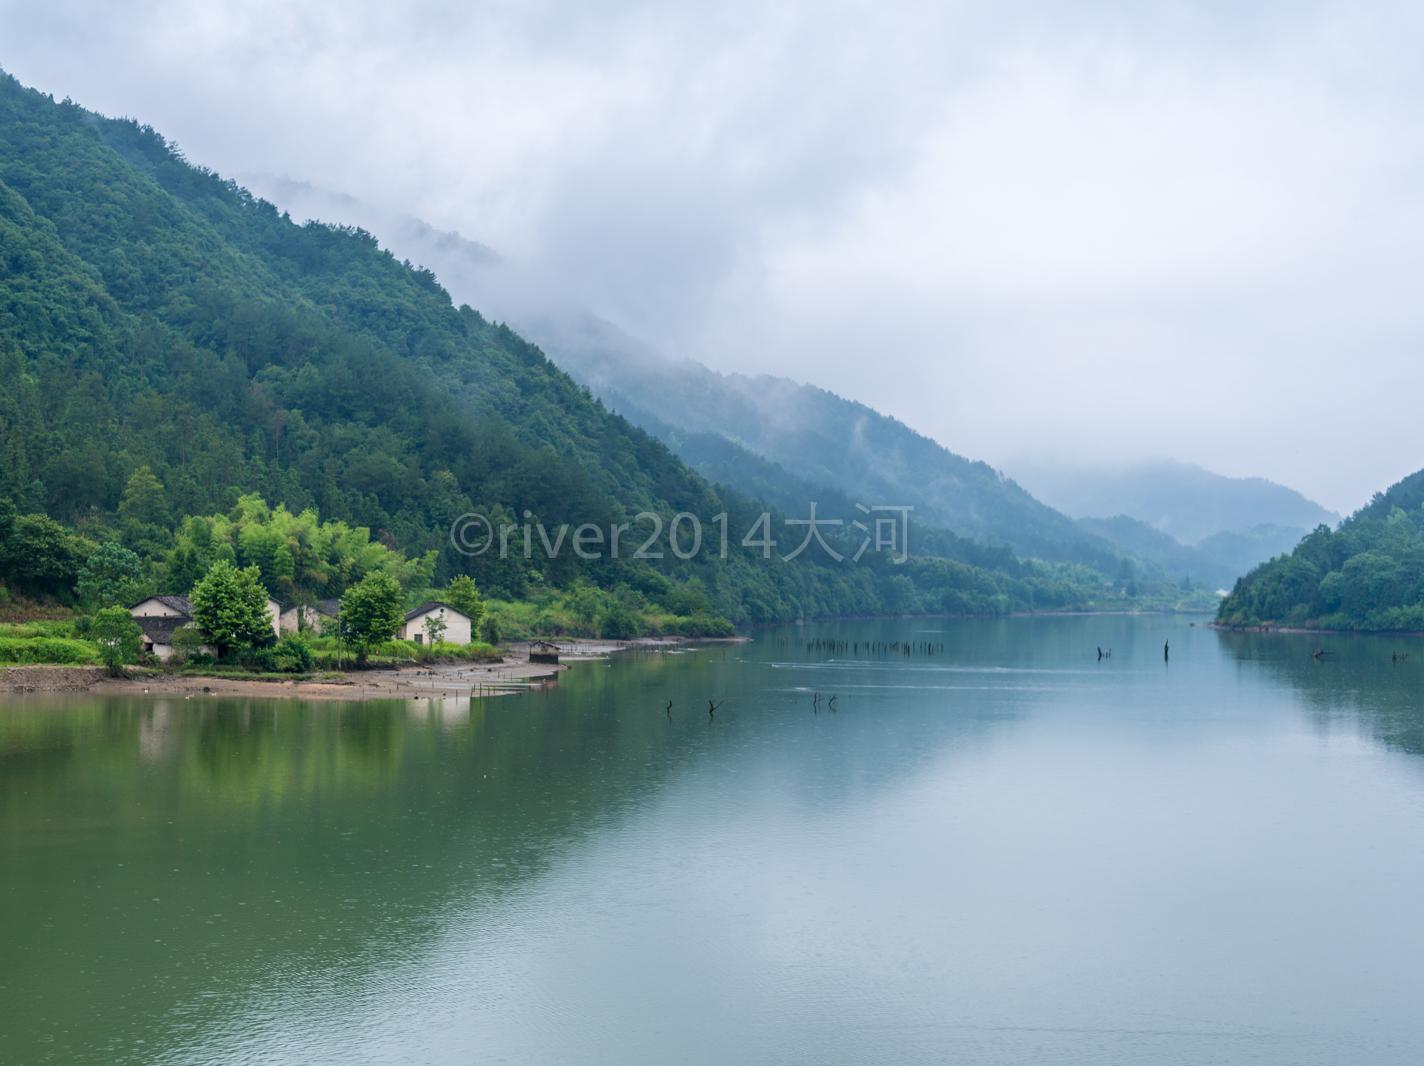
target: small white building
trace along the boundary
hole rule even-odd
[[[434,602],[426,602],[406,614],[399,638],[421,644],[430,643],[425,628],[426,620],[435,617],[444,621],[446,628],[440,639],[445,643],[466,645],[471,642],[473,634],[472,620],[468,616],[452,607]]]
[[[280,624],[282,609],[279,603],[274,599],[268,597],[266,603],[267,611],[273,631],[274,637],[280,638],[282,632]]]

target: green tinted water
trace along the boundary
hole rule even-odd
[[[1424,908],[1424,651],[1394,667],[1401,640],[1330,639],[1319,663],[1312,637],[1224,635],[1163,618],[1037,618],[1000,621],[864,623],[770,632],[753,643],[677,654],[634,654],[567,672],[556,691],[460,704],[313,704],[208,700],[12,699],[0,712],[0,1060],[7,1062],[408,1062],[1417,1063],[1424,1060]],[[806,650],[813,637],[944,642],[943,656],[874,659]]]

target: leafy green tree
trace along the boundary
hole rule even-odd
[[[598,589],[581,580],[575,582],[565,597],[565,601],[570,612],[577,621],[585,626],[592,626],[597,618],[603,604],[603,597]]]
[[[76,584],[76,591],[80,602],[92,607],[128,606],[140,599],[147,590],[142,563],[134,552],[111,540],[103,544],[90,556],[81,569]]]
[[[425,619],[422,626],[428,642],[432,646],[442,641],[448,627],[443,617],[437,614],[432,614]]]
[[[194,625],[187,625],[179,628],[173,633],[171,645],[174,653],[173,661],[180,664],[190,662],[212,662],[212,655],[208,643],[208,637]]]
[[[15,519],[9,535],[0,546],[0,575],[10,587],[29,594],[67,599],[72,597],[82,564],[95,549],[93,542],[74,534],[52,518],[39,514],[26,514]]]
[[[342,631],[355,647],[360,661],[366,661],[370,648],[393,638],[404,623],[403,590],[394,577],[382,570],[368,575],[347,591],[341,600],[340,619]]]
[[[170,520],[169,506],[163,485],[147,464],[138,467],[129,477],[118,507],[118,518],[124,526],[166,526]]]
[[[473,579],[467,575],[460,575],[451,580],[441,596],[442,602],[470,617],[472,632],[478,632],[481,621],[484,617],[486,608]]]
[[[219,659],[224,658],[233,648],[249,648],[269,644],[274,638],[271,619],[267,606],[267,593],[260,583],[260,572],[256,567],[238,568],[223,559],[213,564],[207,574],[193,589],[190,597],[195,625],[204,632],[216,650]]]
[[[670,589],[662,598],[664,605],[674,614],[688,616],[703,616],[711,613],[712,607],[702,580],[694,578]]]
[[[101,609],[95,613],[88,628],[88,636],[98,646],[101,658],[110,673],[116,676],[120,675],[124,664],[137,661],[142,637],[141,630],[124,607],[110,606]]]
[[[277,671],[291,673],[309,673],[314,666],[314,657],[310,642],[303,633],[289,633],[282,636],[271,650],[271,666]]]
[[[321,521],[314,507],[295,513],[280,505],[271,508],[258,494],[246,494],[226,513],[187,518],[176,534],[164,566],[174,587],[184,587],[183,579],[199,567],[203,571],[217,558],[227,558],[241,566],[255,565],[261,570],[264,586],[286,599],[304,603],[337,595],[372,571],[385,570],[405,586],[428,584],[434,568],[434,552],[412,559],[393,547],[373,539],[369,528],[353,527],[342,521]]]
[[[149,466],[143,465],[130,474],[117,510],[118,528],[124,545],[148,558],[159,557],[171,544],[171,512],[166,493],[162,484]]]

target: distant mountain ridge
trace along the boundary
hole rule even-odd
[[[1225,531],[1242,532],[1265,525],[1305,532],[1321,524],[1334,526],[1342,517],[1292,489],[1260,477],[1230,478],[1187,463],[1162,461],[1121,468],[1096,470],[1046,465],[1023,464],[1015,468],[1015,475],[1038,497],[1074,518],[1101,518],[1119,515],[1131,516],[1187,545],[1196,545],[1208,537]]]

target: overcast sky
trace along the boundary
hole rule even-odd
[[[1424,462],[1424,297],[1424,8],[1406,3],[981,3],[554,3],[19,2],[0,0],[0,64],[26,83],[106,113],[136,116],[178,141],[189,158],[227,174],[278,173],[424,219],[492,246],[567,304],[589,307],[663,350],[720,368],[783,373],[867,402],[964,453],[1008,468],[1023,459],[1100,463],[1166,456],[1283,481],[1344,512]]]

